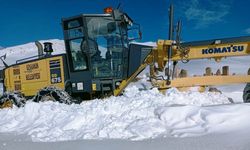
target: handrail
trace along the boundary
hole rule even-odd
[[[21,59],[17,60],[16,59],[16,64],[20,63],[27,60],[38,57],[38,58],[46,56],[44,55],[35,55],[37,56],[33,56]]]

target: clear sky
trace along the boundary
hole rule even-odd
[[[141,24],[143,34],[143,38],[142,42],[147,41],[157,41],[158,38],[167,39],[168,35],[168,8],[171,0],[0,0],[0,16],[1,20],[0,27],[0,46],[7,47],[35,41],[36,40],[57,39],[63,39],[62,29],[60,24],[62,17],[68,17],[84,13],[103,13],[103,8],[110,6],[116,7],[120,1],[123,11],[127,12],[134,21]],[[187,41],[201,40],[226,37],[230,37],[250,35],[250,17],[249,12],[250,0],[173,0],[172,2],[175,8],[175,20],[181,19],[183,21],[182,40]]]

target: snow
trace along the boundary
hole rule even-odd
[[[237,126],[232,126],[232,122],[242,122],[241,126],[249,123],[243,120],[247,120],[248,115],[239,117],[240,113],[248,114],[250,110],[249,105],[245,104],[232,106],[230,105],[226,106],[222,109],[219,107],[201,107],[204,106],[230,104],[227,97],[221,94],[214,94],[207,92],[203,93],[195,92],[180,92],[175,89],[168,90],[165,95],[161,94],[157,89],[139,91],[135,85],[127,89],[123,96],[117,97],[112,97],[102,100],[98,99],[91,101],[87,101],[80,104],[67,105],[53,102],[39,103],[29,102],[22,108],[5,109],[0,111],[2,117],[0,119],[0,132],[4,133],[13,132],[20,134],[26,134],[30,135],[33,141],[40,141],[44,142],[51,141],[59,141],[85,139],[120,139],[141,140],[167,136],[180,137],[203,135],[215,131],[220,131],[221,129],[234,130]],[[241,106],[241,111],[232,111],[240,108]]]
[[[167,90],[164,95],[155,88],[151,89],[151,85],[147,81],[146,70],[140,76],[141,80],[130,84],[123,95],[118,97],[111,97],[104,99],[97,99],[90,101],[86,101],[80,104],[65,105],[60,103],[50,102],[39,103],[29,102],[23,107],[19,108],[5,109],[0,109],[0,149],[20,149],[20,145],[31,145],[32,149],[58,149],[69,149],[69,147],[79,149],[87,145],[92,147],[92,149],[143,149],[152,149],[159,145],[159,149],[166,149],[168,146],[171,149],[193,149],[195,145],[202,149],[248,149],[250,140],[248,128],[250,124],[249,120],[250,104],[246,104],[242,103],[242,93],[244,85],[221,86],[216,88],[222,91],[222,94],[209,92],[200,93],[194,90],[185,92],[180,92],[174,88]],[[225,65],[230,63],[230,71],[239,74],[245,73],[250,65],[249,57],[236,57],[224,60],[219,64],[212,60],[194,60],[187,64],[180,63],[179,67],[189,70],[189,75],[202,74],[205,67],[212,67],[213,72]],[[37,49],[34,43],[28,43],[23,45],[6,48],[0,52],[0,56],[7,54],[6,62],[11,65],[18,59],[36,55]],[[54,40],[45,40],[53,43],[54,54],[59,54],[65,52],[64,44],[62,40],[52,39]],[[235,103],[231,103],[228,98],[232,98]],[[106,148],[102,148],[110,144],[113,146]],[[154,42],[144,43],[149,44],[154,46]],[[14,140],[15,141],[14,148],[12,145]],[[42,43],[46,41],[39,41]]]
[[[150,42],[132,42],[133,44],[137,44],[142,45],[156,47],[157,46],[156,42],[148,41]]]

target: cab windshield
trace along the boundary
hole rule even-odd
[[[90,55],[92,72],[94,77],[101,77],[99,78],[108,77],[122,77],[123,68],[122,67],[123,47],[122,38],[120,32],[119,26],[117,24],[110,15],[106,17],[101,16],[103,17],[86,17],[87,26],[88,30],[88,44]]]

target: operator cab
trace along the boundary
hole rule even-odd
[[[87,15],[84,14],[62,20],[64,33],[65,43],[68,61],[69,70],[69,74],[70,78],[68,82],[72,89],[72,92],[76,93],[80,93],[84,92],[88,93],[92,93],[108,91],[114,91],[115,85],[123,79],[127,77],[128,61],[128,50],[129,42],[127,30],[132,26],[132,20],[128,16],[128,15],[118,10],[110,10],[111,8],[104,10],[108,13],[103,14]]]

